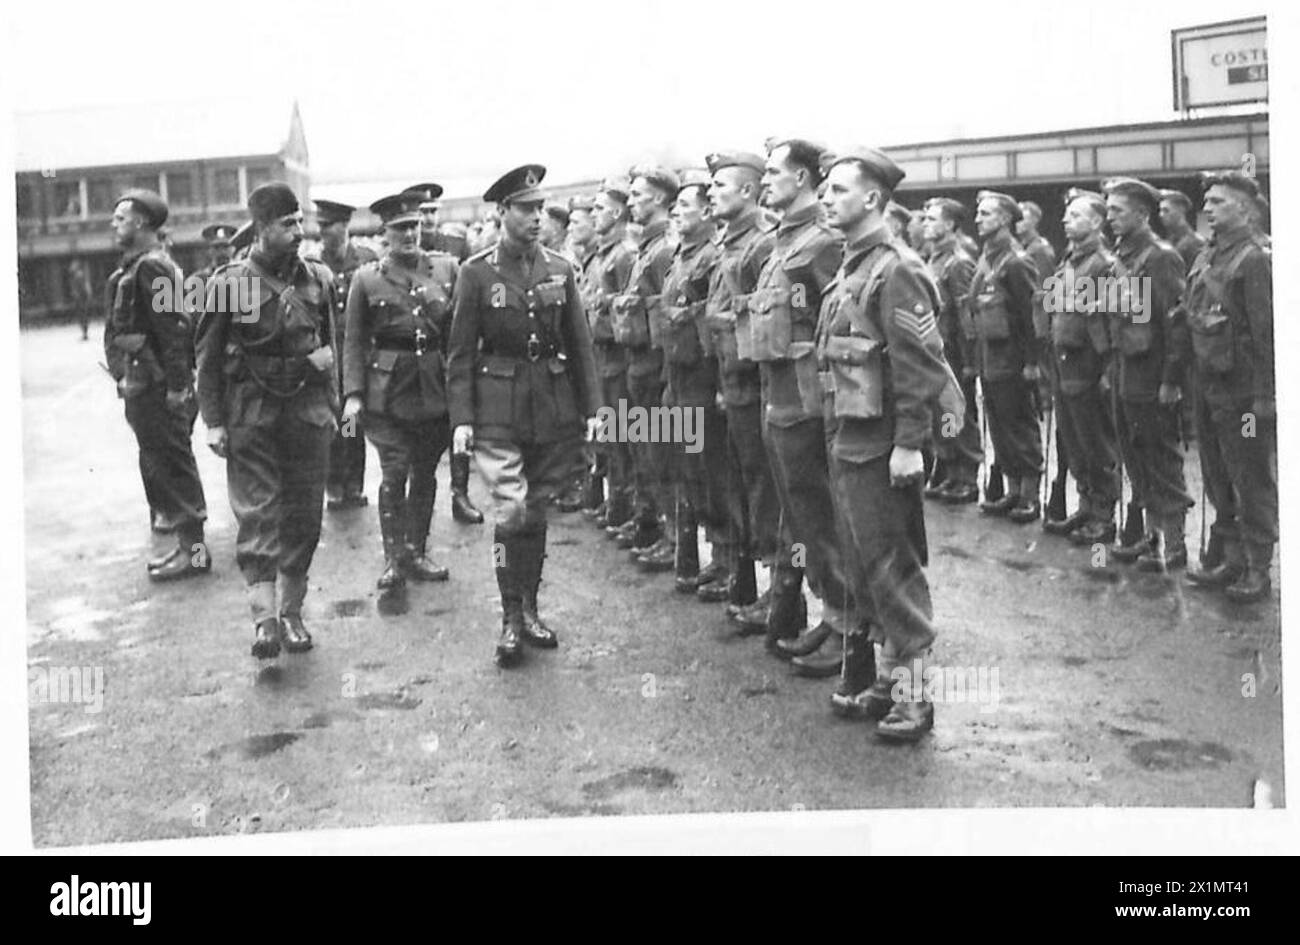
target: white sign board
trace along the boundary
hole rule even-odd
[[[1232,105],[1268,101],[1268,68],[1266,18],[1252,18],[1172,31],[1174,107],[1179,111],[1210,106]]]

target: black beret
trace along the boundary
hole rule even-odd
[[[123,202],[130,202],[133,209],[142,215],[151,229],[157,229],[163,225],[167,219],[169,214],[168,206],[161,196],[153,191],[145,189],[133,189],[125,192],[115,201],[115,206]]]
[[[566,227],[569,225],[570,214],[566,206],[554,203],[547,203],[544,208],[545,213],[552,218]]]
[[[239,227],[231,237],[230,246],[237,251],[243,249],[249,246],[253,241],[255,233],[255,228],[252,221],[248,221]]]
[[[1107,180],[1103,184],[1103,191],[1107,196],[1114,195],[1122,196],[1133,199],[1147,206],[1150,214],[1154,216],[1158,213],[1159,205],[1161,199],[1159,190],[1146,182],[1132,178],[1122,177]]]
[[[421,221],[420,208],[423,197],[421,193],[409,190],[401,193],[383,197],[369,205],[369,209],[379,217],[385,226]]]
[[[325,226],[340,222],[347,223],[351,218],[356,208],[349,205],[333,201],[319,199],[314,201],[317,218],[320,225]]]
[[[425,203],[435,203],[441,197],[444,192],[444,188],[439,184],[431,182],[425,182],[412,185],[404,189],[401,193],[415,193],[421,195]]]
[[[905,176],[905,172],[897,166],[895,162],[882,152],[873,148],[860,148],[835,157],[832,166],[842,163],[852,162],[858,164],[866,174],[876,180],[892,192]]]
[[[1258,183],[1254,178],[1239,171],[1230,170],[1218,172],[1206,172],[1202,174],[1203,187],[1207,191],[1211,186],[1221,185],[1237,191],[1246,195],[1252,199],[1258,199],[1260,195]]]
[[[724,168],[733,166],[744,167],[761,174],[765,171],[765,162],[763,158],[754,153],[739,151],[725,151],[708,154],[704,160],[711,175]]]
[[[265,223],[299,211],[300,207],[298,199],[294,192],[286,183],[275,181],[260,185],[248,195],[248,208],[255,222]]]
[[[1019,205],[1013,198],[1005,193],[984,190],[977,193],[977,203],[986,200],[994,200],[1004,212],[1009,215],[1013,223],[1021,221],[1023,215]]]
[[[488,203],[535,202],[542,202],[545,196],[538,186],[546,174],[545,166],[536,164],[530,164],[515,168],[501,176],[483,195],[483,200]]]
[[[229,244],[236,231],[236,227],[230,224],[220,223],[212,223],[202,229],[201,235],[204,240],[213,245]]]

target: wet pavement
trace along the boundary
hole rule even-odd
[[[641,574],[578,514],[553,518],[542,610],[562,636],[559,651],[530,654],[523,670],[501,671],[491,662],[498,616],[488,527],[458,526],[449,518],[444,461],[432,540],[434,557],[452,568],[449,583],[412,586],[403,613],[379,614],[374,583],[382,567],[375,506],[378,464],[368,457],[370,508],[327,514],[305,615],[317,649],[260,665],[247,654],[251,639],[221,461],[207,451],[199,423],[194,442],[208,499],[213,575],[170,585],[150,585],[143,564],[169,542],[149,532],[134,443],[94,342],[81,343],[74,327],[22,332],[31,795],[33,838],[40,846],[320,828],[569,816],[841,808],[1079,806],[1249,807],[1262,790],[1282,806],[1282,712],[1277,599],[1239,608],[1174,578],[1094,565],[1091,555],[1037,529],[983,519],[974,507],[927,506],[939,665],[983,671],[982,700],[939,703],[936,732],[916,747],[879,744],[863,724],[833,718],[826,698],[836,682],[801,680],[763,652],[760,639],[736,637],[718,607],[673,594],[671,576]],[[87,667],[80,703],[43,697],[69,667]],[[1189,537],[1199,536],[1199,508],[1189,522]]]

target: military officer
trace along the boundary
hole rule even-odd
[[[774,244],[774,236],[765,225],[759,204],[765,160],[759,155],[738,150],[712,153],[705,160],[712,177],[709,194],[713,217],[722,228],[717,237],[718,258],[709,287],[701,342],[717,358],[719,400],[724,411],[727,435],[725,459],[718,461],[726,468],[730,534],[724,547],[731,552],[730,560],[719,554],[698,574],[696,596],[706,602],[730,601],[736,614],[749,607],[752,612],[742,617],[741,624],[767,629],[771,591],[757,599],[754,561],[764,561],[770,569],[775,567],[779,502],[763,440],[763,410],[760,372],[757,363],[739,355],[736,331],[737,311],[757,286],[758,276]],[[787,609],[792,620],[798,618],[794,610]]]
[[[255,188],[247,200],[257,235],[247,258],[232,263],[212,277],[198,332],[198,396],[210,448],[226,460],[229,497],[237,523],[236,560],[247,585],[254,630],[253,657],[274,659],[282,646],[292,653],[310,649],[313,641],[301,618],[310,565],[319,539],[330,444],[339,414],[333,345],[334,276],[324,264],[302,259],[297,253],[303,237],[303,216],[297,197],[288,185],[275,181]],[[220,300],[230,297],[237,279],[257,288],[256,310],[232,313]]]
[[[494,553],[503,614],[502,633],[495,652],[499,665],[514,666],[522,657],[522,643],[548,648],[557,646],[557,635],[539,618],[537,598],[546,546],[546,510],[549,499],[581,461],[584,417],[589,438],[594,435],[600,402],[588,326],[570,263],[538,244],[544,195],[539,186],[546,168],[531,163],[507,172],[484,193],[483,201],[499,205],[503,230],[498,246],[470,257],[462,268],[455,286],[447,375],[450,414],[457,452],[473,451],[496,505]]]
[[[837,712],[877,720],[876,733],[886,740],[915,741],[933,727],[933,704],[925,699],[923,678],[934,636],[932,599],[924,571],[927,557],[922,490],[924,472],[923,451],[933,432],[935,406],[951,377],[936,316],[941,300],[922,259],[890,235],[882,212],[904,174],[889,157],[871,148],[840,156],[831,167],[823,199],[829,223],[846,236],[843,264],[824,298],[818,327],[817,358],[829,399],[831,474],[847,539],[855,609],[840,686],[831,698]]]
[[[1215,514],[1210,546],[1202,555],[1200,568],[1187,576],[1201,587],[1224,588],[1229,599],[1238,602],[1256,601],[1270,593],[1269,571],[1278,529],[1272,276],[1271,257],[1255,238],[1251,224],[1259,196],[1257,181],[1236,171],[1207,176],[1203,210],[1213,235],[1194,265],[1185,298],[1194,357],[1193,382],[1203,481]]]
[[[321,259],[333,273],[335,284],[335,326],[337,330],[336,347],[341,352],[346,348],[345,308],[352,279],[359,268],[376,260],[376,253],[348,238],[348,226],[355,211],[355,207],[333,201],[319,199],[314,201],[321,240]],[[331,510],[359,507],[369,504],[364,492],[366,448],[360,417],[354,416],[340,424],[331,444],[329,474],[327,485],[327,507]],[[342,381],[342,360],[340,356],[337,368],[338,380]]]
[[[421,220],[420,239],[420,249],[424,252],[438,252],[450,255],[460,264],[470,255],[467,241],[456,241],[448,238],[438,229],[437,218],[440,207],[439,200],[444,191],[441,185],[431,182],[413,184],[404,190],[403,194],[415,194],[421,198],[419,206]],[[482,513],[471,501],[468,494],[470,458],[467,453],[461,454],[453,452],[449,458],[452,516],[455,521],[462,524],[482,524],[485,519]]]
[[[675,568],[676,588],[681,593],[696,593],[699,581],[698,526],[703,525],[712,547],[711,557],[726,561],[731,558],[726,498],[726,418],[718,404],[717,359],[706,355],[700,341],[700,324],[719,251],[713,241],[715,230],[708,193],[708,174],[687,172],[670,215],[679,244],[663,286],[663,344],[667,381],[662,405],[703,419],[696,431],[699,440],[674,444],[671,460],[675,501],[675,556],[667,550],[640,558],[639,565],[650,572]]]
[[[410,185],[403,193],[415,193],[421,196],[420,212],[421,216],[420,249],[426,252],[441,252],[453,256],[458,263],[463,263],[470,253],[470,249],[468,239],[444,231],[437,222],[440,209],[440,199],[444,191],[441,185],[431,182]]]
[[[1182,191],[1170,189],[1159,190],[1160,202],[1159,217],[1168,241],[1172,243],[1183,260],[1186,271],[1190,271],[1197,257],[1207,241],[1196,230],[1197,214],[1190,198]]]
[[[202,229],[201,236],[207,244],[208,252],[208,261],[206,266],[196,272],[194,276],[205,283],[215,271],[230,262],[233,254],[231,240],[236,231],[236,226],[224,223],[212,223]]]
[[[652,331],[660,325],[663,282],[675,252],[668,229],[669,213],[681,183],[674,171],[657,167],[632,168],[628,200],[632,221],[641,228],[627,290],[612,300],[611,317],[615,338],[627,351],[628,405],[653,411],[662,406],[664,361],[660,338]],[[635,485],[635,514],[616,540],[635,557],[672,548],[676,540],[671,528],[664,528],[664,521],[672,506],[672,493],[669,475],[671,444],[640,442],[630,444]]]
[[[1185,289],[1182,259],[1173,246],[1156,237],[1151,227],[1162,201],[1158,190],[1142,181],[1122,177],[1105,183],[1108,219],[1117,238],[1115,274],[1121,289],[1118,309],[1110,313],[1113,365],[1107,376],[1122,456],[1134,491],[1129,513],[1131,528],[1112,553],[1119,561],[1138,561],[1139,568],[1153,572],[1183,566],[1187,559],[1184,538],[1185,511],[1193,504],[1185,486],[1180,431],[1180,403],[1188,359],[1185,319],[1177,304]]]
[[[1017,247],[1009,230],[1022,214],[1017,202],[1005,194],[983,190],[978,196],[976,219],[978,233],[983,243],[966,308],[968,338],[973,338],[975,358],[965,371],[980,377],[996,463],[1008,481],[1003,498],[981,503],[981,510],[990,515],[1007,516],[1020,525],[1040,518],[1042,508],[1038,492],[1043,465],[1042,448],[1036,405],[1040,355],[1031,319],[1036,286],[1034,266]]]
[[[343,365],[344,423],[364,414],[366,436],[379,454],[382,471],[378,510],[386,565],[377,585],[382,591],[403,585],[407,577],[421,581],[444,581],[449,571],[427,556],[427,541],[436,494],[436,468],[450,442],[443,362],[451,320],[451,301],[458,268],[454,256],[419,250],[420,195],[405,193],[382,198],[369,207],[383,222],[388,248],[383,258],[356,271],[347,302]]]
[[[1080,193],[1067,204],[1063,220],[1068,245],[1053,276],[1046,282],[1043,311],[1050,316],[1050,334],[1055,376],[1053,390],[1058,431],[1065,447],[1057,460],[1067,462],[1079,495],[1079,510],[1061,520],[1045,522],[1044,530],[1065,536],[1078,545],[1108,544],[1116,537],[1115,510],[1121,487],[1117,440],[1109,406],[1103,398],[1102,381],[1111,349],[1105,302],[1115,260],[1100,240],[1106,216],[1106,201],[1097,193]]]
[[[156,232],[168,217],[168,206],[156,192],[133,189],[123,194],[115,204],[111,225],[122,256],[118,267],[107,280],[104,345],[107,363],[138,446],[140,471],[155,530],[160,517],[176,532],[177,544],[168,554],[147,564],[148,577],[158,582],[209,573],[211,565],[204,541],[206,503],[191,444],[194,409],[191,331],[186,311],[153,303],[163,285],[168,301],[184,295],[181,270],[159,249]]]
[[[616,411],[620,401],[628,401],[626,351],[615,339],[611,316],[612,300],[627,291],[635,257],[626,244],[626,227],[629,216],[628,199],[629,183],[621,180],[606,180],[594,198],[592,218],[597,243],[595,251],[583,269],[580,284],[594,350],[594,357],[601,389],[601,404]],[[608,537],[615,538],[633,517],[634,477],[629,443],[616,439],[594,445],[605,458],[608,492],[604,513],[596,517],[596,526],[604,528]]]
[[[846,566],[838,537],[827,462],[828,443],[814,348],[814,334],[822,296],[840,266],[843,237],[827,225],[815,192],[822,181],[821,162],[824,149],[803,139],[778,141],[766,159],[764,177],[768,205],[781,214],[772,250],[736,324],[740,354],[759,362],[765,397],[765,438],[787,534],[781,536],[773,582],[766,639],[769,651],[778,656],[791,656],[790,639],[801,655],[791,657],[796,673],[813,677],[829,677],[839,671],[840,637],[826,647],[829,637],[847,632],[852,604],[846,578]],[[800,637],[803,598],[800,588],[805,562],[808,584],[823,603],[821,623]]]
[[[963,367],[972,361],[973,353],[961,322],[960,308],[968,294],[975,264],[955,236],[966,211],[961,203],[951,198],[938,197],[927,201],[923,211],[924,225],[921,238],[931,247],[928,265],[940,294],[940,307],[937,319],[946,359],[954,371],[963,378],[961,384],[966,404],[963,424],[956,436],[943,436],[945,422],[951,423],[951,418],[936,416],[937,429],[935,437],[936,469],[943,474],[932,479],[924,494],[951,504],[965,504],[978,500],[978,474],[984,456],[980,433],[974,377],[963,375]]]

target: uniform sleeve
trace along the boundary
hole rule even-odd
[[[1038,364],[1039,359],[1032,321],[1033,298],[1036,286],[1035,267],[1026,258],[1018,257],[1010,260],[1004,265],[1001,276],[1007,294],[1012,341],[1026,366]]]
[[[959,253],[954,255],[945,277],[946,289],[949,294],[944,303],[949,309],[952,323],[956,328],[955,336],[961,356],[961,365],[972,366],[976,363],[976,353],[973,339],[968,338],[966,330],[962,323],[962,312],[970,293],[975,267],[974,261],[968,256]]]
[[[447,355],[446,378],[449,418],[453,430],[458,426],[473,423],[475,411],[474,396],[474,374],[479,336],[479,295],[473,269],[468,267],[459,274],[453,293],[453,313]]]
[[[1164,341],[1160,383],[1183,388],[1190,354],[1190,339],[1184,311],[1178,304],[1183,295],[1185,287],[1185,275],[1182,257],[1176,250],[1159,248],[1152,254],[1150,270],[1151,300],[1152,317],[1161,318],[1160,330]]]
[[[439,325],[439,333],[438,342],[440,350],[445,358],[449,349],[449,338],[451,322],[451,316],[449,312],[445,317],[443,324]],[[459,280],[461,269],[460,263],[454,258],[448,261],[448,281],[451,286],[450,296],[454,299],[455,286]]]
[[[366,383],[365,345],[369,334],[366,324],[366,317],[369,309],[364,280],[355,273],[350,285],[344,316],[343,349],[341,354],[343,369],[343,397],[364,393]]]
[[[182,275],[177,267],[158,257],[146,256],[139,264],[135,278],[135,305],[146,314],[138,324],[146,326],[166,376],[167,390],[178,391],[188,388],[191,381],[191,332],[185,312],[175,310],[175,301],[183,297]],[[165,292],[166,304],[157,303]]]
[[[880,298],[880,311],[888,348],[894,412],[894,445],[910,449],[920,449],[932,438],[933,404],[947,383],[948,373],[932,295],[918,260],[900,259],[884,278]]]
[[[570,265],[566,274],[566,303],[563,328],[566,338],[566,348],[577,387],[578,401],[584,412],[583,417],[594,417],[601,404],[599,384],[597,379],[592,340],[581,297],[578,293],[573,269]]]
[[[741,266],[743,283],[740,287],[744,293],[753,292],[757,285],[760,274],[775,246],[775,237],[769,233],[764,233],[755,239],[747,249]]]
[[[627,249],[620,245],[612,253],[608,264],[605,268],[603,274],[606,292],[613,295],[626,293],[634,265],[634,257]]]
[[[822,295],[836,276],[843,260],[843,240],[832,237],[819,246],[812,261],[811,272],[818,295]]]
[[[662,292],[665,280],[670,269],[675,255],[675,248],[665,241],[661,242],[643,271],[644,288],[648,289],[650,294],[658,294]]]
[[[1254,348],[1254,398],[1262,400],[1275,400],[1273,309],[1271,258],[1261,250],[1251,253],[1239,270],[1242,283],[1244,302]]]
[[[233,292],[234,286],[226,287],[229,277],[224,273],[214,275],[207,283],[206,305],[199,315],[196,336],[197,378],[197,396],[201,415],[208,429],[225,426],[226,418],[224,414],[225,392],[225,349],[228,338],[231,314],[221,300],[236,297]]]

